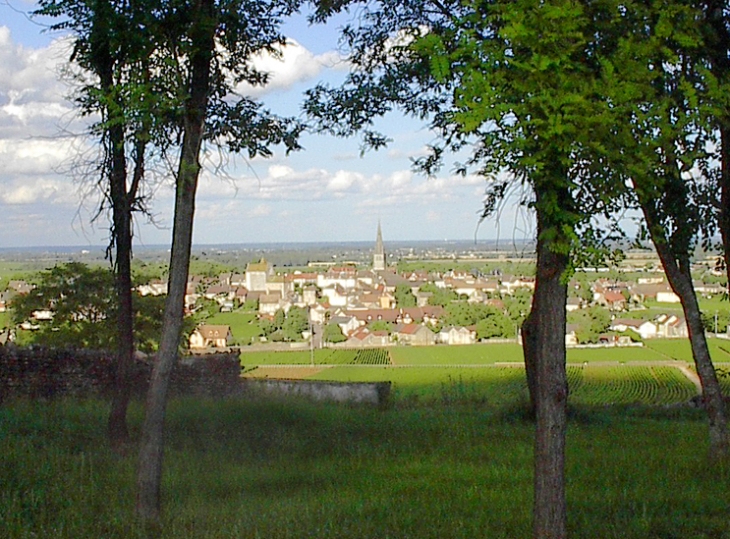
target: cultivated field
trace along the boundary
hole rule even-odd
[[[258,377],[362,382],[391,381],[395,397],[413,401],[446,401],[462,400],[491,403],[520,403],[527,399],[521,347],[515,344],[481,344],[466,346],[394,347],[382,349],[330,349],[290,352],[244,352],[241,357],[248,377]],[[568,375],[571,403],[583,405],[641,404],[664,405],[686,402],[696,395],[698,390],[688,343],[684,340],[654,340],[643,347],[619,348],[571,348],[568,352]],[[709,344],[720,369],[724,370],[723,360],[730,360],[730,341],[712,339]],[[725,391],[730,394],[730,377],[722,377],[721,382]]]

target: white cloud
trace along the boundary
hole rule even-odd
[[[294,40],[289,40],[286,45],[278,48],[278,54],[260,54],[255,56],[251,63],[258,70],[269,74],[269,81],[265,87],[253,87],[247,84],[242,84],[238,90],[243,94],[255,97],[277,90],[289,89],[297,83],[313,79],[326,69],[333,69],[344,68],[346,65],[342,57],[336,52],[332,51],[319,55],[315,55]]]
[[[16,181],[4,186],[1,194],[0,192],[0,201],[9,205],[26,205],[41,202],[45,202],[53,204],[79,204],[79,199],[76,188],[67,181],[48,178],[26,178],[22,181]]]
[[[255,207],[250,211],[249,216],[254,217],[262,217],[269,216],[272,212],[271,206],[264,204],[260,204]]]

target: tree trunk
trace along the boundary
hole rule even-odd
[[[723,257],[728,278],[728,286],[730,287],[730,127],[723,125],[719,129],[720,133],[721,163],[720,186],[720,199],[719,218],[718,218],[723,247]],[[730,290],[726,287],[726,291]]]
[[[537,374],[536,376],[538,348],[536,344],[537,326],[536,318],[537,314],[532,309],[524,321],[520,331],[521,331],[526,380],[528,389],[529,401],[529,413],[534,418],[536,413],[537,403]]]
[[[191,248],[196,192],[200,168],[199,157],[204,132],[214,40],[215,25],[212,0],[200,0],[191,16],[194,25],[190,31],[193,52],[190,64],[189,96],[185,104],[185,114],[183,140],[176,184],[176,196],[168,292],[159,351],[153,370],[146,402],[146,414],[143,426],[137,476],[137,491],[136,514],[149,528],[161,528],[161,481],[164,445],[163,436],[166,401],[170,375],[177,357],[181,336]]]
[[[109,176],[109,196],[112,207],[112,227],[109,253],[115,248],[114,262],[115,280],[117,296],[117,348],[112,403],[107,425],[107,433],[110,446],[114,451],[122,453],[129,439],[127,423],[127,411],[131,389],[131,369],[134,355],[132,294],[131,285],[131,209],[126,189],[127,177],[125,147],[125,137],[123,121],[115,116],[117,110],[124,110],[123,105],[106,106],[106,120],[109,124],[106,128],[106,160],[104,172]],[[113,9],[109,3],[101,1],[94,12],[96,19],[90,39],[93,49],[93,65],[105,95],[111,100],[115,94],[115,63],[109,40],[107,25]]]
[[[656,221],[648,208],[643,208],[655,247],[662,263],[670,285],[673,290],[680,298],[687,325],[694,362],[702,387],[704,405],[708,416],[710,445],[709,456],[712,462],[726,460],[730,454],[730,440],[728,432],[726,409],[718,379],[710,355],[698,302],[692,282],[689,260],[677,262],[666,237],[659,237],[659,231],[651,224]]]
[[[115,273],[118,304],[117,321],[117,356],[112,407],[108,422],[108,437],[113,450],[122,453],[129,440],[129,436],[126,418],[131,391],[131,373],[134,360],[134,318],[132,292],[131,265],[132,242],[131,209],[126,189],[126,172],[124,169],[119,173],[112,174],[110,187],[113,212],[113,239],[115,246]],[[123,141],[114,151],[122,154],[121,159],[125,158]]]
[[[537,539],[560,539],[567,536],[567,516],[565,486],[565,449],[567,425],[567,400],[568,392],[565,361],[565,339],[567,286],[564,281],[565,273],[569,266],[569,255],[557,252],[548,237],[558,229],[559,225],[551,221],[550,214],[541,208],[541,194],[536,188],[537,202],[537,264],[535,289],[530,317],[531,321],[528,331],[535,331],[527,351],[534,353],[535,375],[536,434],[535,439],[534,476],[533,536]]]

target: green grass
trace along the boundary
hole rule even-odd
[[[690,363],[693,363],[692,354],[690,344],[688,339],[651,339],[645,341],[645,347],[653,350],[663,355],[665,359],[673,359]],[[718,363],[730,363],[730,340],[723,339],[709,338],[708,344],[713,362]]]
[[[390,381],[396,398],[414,402],[434,403],[469,402],[483,404],[517,406],[526,401],[527,393],[524,369],[516,367],[487,366],[483,368],[473,367],[401,367],[358,368],[350,365],[322,370],[307,379],[356,382],[371,382]],[[577,405],[600,406],[619,404],[663,405],[687,402],[696,394],[696,388],[679,369],[669,366],[618,365],[612,366],[587,364],[587,366],[569,365],[568,370],[570,402]]]
[[[391,354],[395,365],[458,365],[481,364],[492,364],[496,362],[523,362],[522,347],[516,344],[508,344],[496,343],[494,344],[482,344],[453,346],[391,347]]]
[[[458,346],[394,346],[385,349],[396,366],[448,366],[471,365],[492,365],[496,363],[523,363],[522,346],[510,343],[489,343]],[[615,362],[619,363],[676,360],[693,363],[688,339],[652,339],[645,342],[643,347],[587,348],[568,348],[567,353],[567,363]],[[251,352],[244,350],[241,355],[243,364],[249,365],[311,364],[311,356],[309,351],[261,351]],[[357,362],[359,349],[318,349],[314,351],[315,365],[342,365]],[[719,363],[730,362],[730,340],[710,339],[709,344],[713,359]]]
[[[0,330],[9,327],[11,323],[11,313],[7,311],[5,312],[0,312]]]
[[[259,336],[263,334],[257,322],[257,315],[253,312],[232,312],[228,313],[217,313],[205,321],[206,324],[221,325],[226,325],[230,326],[233,337],[236,344],[247,345],[257,340]]]
[[[666,361],[668,358],[645,344],[643,347],[590,348],[569,348],[567,351],[567,362],[572,363],[595,362],[617,362],[650,361]]]
[[[353,538],[518,538],[531,536],[532,460],[533,426],[508,408],[497,406],[396,406],[383,410],[339,405],[257,400],[202,401],[184,400],[170,403],[163,487],[165,510],[163,538]],[[567,486],[570,537],[576,539],[703,538],[721,539],[730,537],[728,514],[729,471],[706,466],[706,425],[701,413],[645,416],[617,411],[585,409],[571,420],[568,433]],[[66,401],[51,404],[15,402],[0,409],[0,537],[11,539],[30,537],[132,539],[145,537],[132,520],[135,457],[114,458],[105,447],[104,436],[107,407],[99,403]],[[134,436],[138,436],[142,410],[135,404],[131,416]]]

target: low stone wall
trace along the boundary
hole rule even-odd
[[[99,351],[36,348],[38,347],[23,348],[3,345],[0,349],[0,402],[10,398],[22,397],[51,399],[62,396],[109,396],[113,388],[115,368],[115,357],[112,353]],[[171,375],[170,390],[171,395],[228,396],[241,393],[240,363],[237,354],[218,354],[205,356],[183,357],[175,366]],[[142,397],[146,394],[152,370],[152,360],[136,359],[132,374],[132,388],[134,397]]]
[[[362,403],[380,406],[386,405],[389,398],[391,386],[391,382],[381,382],[373,383],[312,381],[306,380],[257,379],[246,379],[246,388],[256,392],[264,392],[269,394],[302,396],[316,400],[324,400],[338,402]]]

